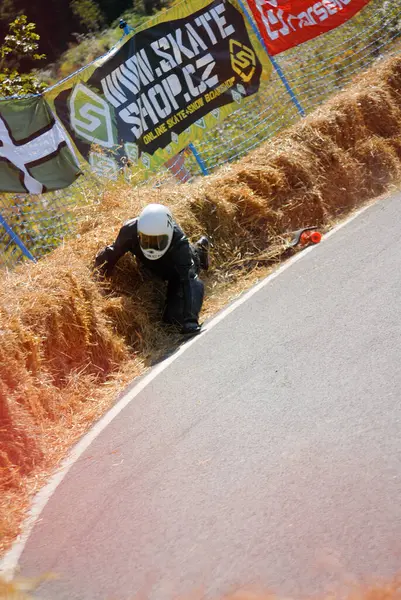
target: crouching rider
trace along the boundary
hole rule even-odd
[[[118,260],[127,252],[131,252],[139,262],[144,267],[154,275],[168,282],[163,318],[164,323],[178,325],[184,334],[194,334],[200,331],[199,317],[204,297],[204,284],[199,278],[200,269],[208,270],[209,264],[209,240],[204,236],[194,244],[190,244],[184,233],[175,222],[170,211],[166,206],[158,204],[149,204],[138,217],[128,221],[122,226],[114,243],[101,250],[96,256],[95,266],[104,275],[109,276]]]

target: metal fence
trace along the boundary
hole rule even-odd
[[[263,84],[258,94],[244,104],[238,97],[238,108],[205,137],[191,145],[148,179],[138,180],[138,173],[127,170],[120,175],[133,185],[160,186],[178,182],[186,182],[199,175],[207,175],[223,164],[237,160],[320,105],[331,95],[342,90],[355,76],[385,56],[399,52],[401,48],[401,8],[398,0],[373,0],[351,20],[331,32],[278,55],[273,61],[274,70],[270,80]],[[39,196],[0,195],[0,267],[12,268],[22,259],[37,260],[62,242],[65,237],[72,234],[79,215],[79,207],[95,200],[104,184],[102,178],[87,169],[84,176],[68,189]],[[110,178],[116,178],[115,173],[110,173]]]

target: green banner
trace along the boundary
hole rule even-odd
[[[41,97],[29,97],[20,99],[0,100],[0,192],[30,193],[37,194],[68,187],[81,174],[71,143],[60,125],[55,119],[46,101]]]
[[[109,175],[127,164],[131,166],[151,171],[156,170],[192,142],[202,137],[259,90],[261,80],[269,78],[271,71],[270,61],[234,0],[194,0],[181,4],[153,19],[152,26],[129,36],[109,54],[47,93],[47,98],[74,141],[81,156],[89,162],[95,171]]]

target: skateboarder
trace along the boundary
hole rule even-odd
[[[101,250],[97,255],[95,261],[96,268],[106,276],[110,275],[115,264],[126,252],[131,252],[142,265],[153,274],[168,282],[167,294],[163,316],[163,322],[180,326],[182,333],[193,334],[200,332],[199,316],[204,296],[204,285],[198,276],[201,268],[207,271],[209,264],[209,241],[204,235],[194,245],[190,244],[184,233],[174,221],[171,212],[166,206],[159,204],[149,204],[141,213],[139,217],[129,220],[122,226],[114,243]]]

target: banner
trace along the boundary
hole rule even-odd
[[[305,42],[323,34],[343,24],[354,16],[368,4],[370,0],[322,0],[318,2],[311,0],[247,0],[256,20],[261,34],[271,55],[275,55]]]
[[[50,109],[43,97],[31,97],[18,99],[0,101],[0,192],[7,192],[40,194],[44,192],[64,188],[70,185],[81,173],[74,155],[73,149],[61,126],[56,122]]]
[[[184,3],[155,18],[156,25],[132,35],[117,49],[49,93],[47,97],[72,138],[82,156],[99,172],[117,171],[123,164],[136,165],[152,171],[167,162],[191,142],[200,138],[229,114],[243,104],[247,98],[258,92],[262,76],[268,78],[271,71],[271,63],[254,34],[254,43],[250,38],[249,26],[233,0],[194,0]]]

